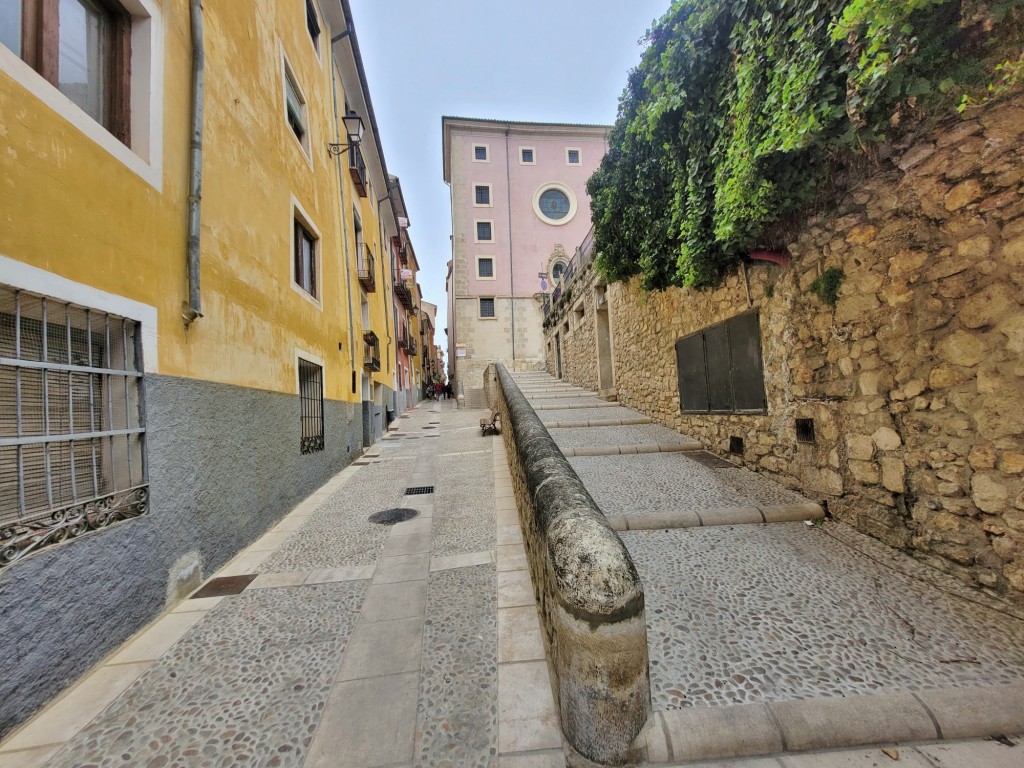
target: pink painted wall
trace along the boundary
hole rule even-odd
[[[541,291],[539,272],[546,270],[555,244],[561,244],[570,258],[591,227],[590,210],[585,184],[603,157],[606,146],[603,138],[583,138],[569,134],[555,137],[528,133],[524,128],[514,128],[508,137],[495,132],[455,133],[452,139],[452,186],[453,220],[457,229],[455,237],[463,236],[467,292],[459,295],[482,296],[530,296]],[[576,215],[566,224],[554,225],[537,216],[532,205],[537,189],[550,182],[556,182],[572,189],[577,202]],[[477,279],[476,256],[491,256],[494,260],[495,280]],[[493,243],[475,243],[475,222],[481,219],[492,219]],[[475,207],[475,187],[479,184],[491,184],[491,207]],[[488,145],[489,162],[474,162],[474,145]],[[519,162],[522,147],[533,147],[535,165],[526,165]],[[580,165],[567,165],[566,148],[580,149]],[[509,233],[512,243],[512,268],[509,262]],[[511,196],[511,231],[509,225],[509,204]],[[548,291],[553,289],[548,279]]]

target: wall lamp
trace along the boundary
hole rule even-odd
[[[342,119],[348,139],[348,146],[338,143],[330,143],[327,145],[329,152],[333,155],[341,155],[360,144],[362,140],[364,132],[364,123],[361,117],[353,111],[349,111]]]

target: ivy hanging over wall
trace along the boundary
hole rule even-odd
[[[844,160],[899,132],[1011,92],[1021,84],[1024,0],[677,0],[647,35],[648,46],[638,67],[629,74],[605,158],[589,181],[598,268],[607,280],[623,280],[638,274],[645,289],[662,289],[672,285],[704,287],[716,284],[726,269],[753,248],[768,246],[770,226],[805,209],[822,195],[831,175]]]

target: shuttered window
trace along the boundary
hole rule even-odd
[[[758,314],[751,312],[732,318],[727,321],[682,338],[676,343],[677,373],[681,412],[728,413],[740,412],[763,413],[766,409]]]
[[[141,395],[142,365],[137,322],[0,285],[0,565],[6,565],[39,548],[146,512],[148,497],[144,419]]]

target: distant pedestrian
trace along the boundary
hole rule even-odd
[[[439,382],[435,384],[435,399],[440,400],[442,396],[443,390],[442,384]]]
[[[445,397],[450,400],[453,396],[453,392],[452,387],[450,382],[445,383]]]

